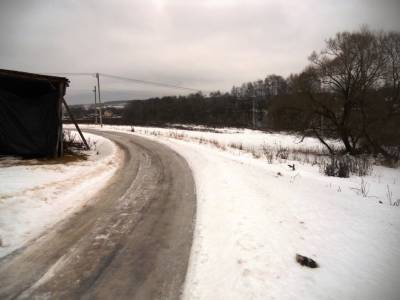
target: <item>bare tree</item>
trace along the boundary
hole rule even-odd
[[[400,101],[400,32],[391,32],[384,36],[383,43],[383,49],[386,60],[385,70],[384,75],[384,79],[385,87],[388,87],[391,91],[389,102],[396,113],[398,113],[399,109]]]
[[[365,121],[364,136],[366,140],[374,152],[383,154],[388,159],[399,158],[400,133],[398,129],[400,125],[400,33],[396,32],[389,32],[380,36],[381,48],[383,59],[382,78],[379,92],[372,94],[367,100],[368,102],[362,107],[363,117]],[[394,146],[398,149],[392,152]]]
[[[334,152],[325,141],[323,136],[332,135],[340,138],[347,152],[351,154],[357,154],[365,150],[367,146],[373,148],[374,152],[390,156],[377,138],[379,136],[377,128],[383,126],[383,121],[387,122],[387,116],[393,112],[394,105],[398,103],[399,93],[399,68],[398,33],[387,34],[372,32],[365,27],[356,32],[343,32],[326,41],[326,47],[318,53],[314,51],[309,58],[311,65],[296,79],[301,91],[308,94],[314,116],[310,120],[310,129],[331,152]],[[378,118],[376,110],[386,102],[387,98],[382,97],[381,92],[385,84],[391,92],[390,102],[393,106],[389,110],[387,104],[385,108],[379,109]]]

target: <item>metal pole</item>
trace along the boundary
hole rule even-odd
[[[97,124],[97,93],[96,86],[94,86],[94,91],[93,89],[94,94],[95,104],[95,124]]]
[[[99,108],[99,115],[100,123],[101,127],[103,127],[102,116],[102,106],[101,101],[100,86],[99,73],[96,73],[97,80],[98,92]]]

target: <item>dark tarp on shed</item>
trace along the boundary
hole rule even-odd
[[[62,101],[68,81],[66,78],[33,74],[28,73],[4,70],[0,70],[0,155],[15,155],[29,157],[39,157],[60,156],[62,153],[62,128],[61,109]]]

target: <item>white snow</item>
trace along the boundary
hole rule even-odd
[[[188,160],[194,172],[198,195],[198,211],[195,240],[185,291],[185,299],[397,299],[400,292],[398,262],[400,258],[400,209],[380,204],[374,199],[365,199],[350,189],[358,184],[356,177],[351,180],[327,178],[321,176],[311,168],[303,167],[297,172],[290,171],[283,165],[269,165],[249,158],[234,157],[212,150],[170,141],[170,145]],[[321,268],[313,270],[299,266],[294,260],[296,252],[311,257],[320,264]],[[400,195],[399,189],[393,186],[396,196]],[[277,176],[277,172],[281,172],[284,176]],[[395,178],[400,179],[398,172]]]
[[[292,171],[286,164],[294,162],[283,158],[269,161],[262,153],[264,147],[277,152],[282,148],[289,148],[291,152],[316,153],[324,148],[315,139],[307,138],[299,144],[299,137],[282,133],[269,134],[258,131],[234,129],[222,129],[211,132],[200,131],[208,128],[197,127],[197,131],[140,127],[135,127],[134,133],[166,144],[185,158],[192,169],[196,184],[197,198],[197,212],[194,241],[183,295],[185,299],[397,299],[400,294],[400,207],[389,205],[400,198],[400,170],[375,165],[371,175],[363,177],[335,178],[322,175],[317,165],[308,164],[304,158],[296,162],[296,170]],[[105,156],[93,161],[76,163],[64,166],[54,165],[0,167],[0,234],[5,244],[0,250],[0,256],[10,252],[73,210],[82,207],[89,195],[107,181],[116,168],[116,147],[108,142],[103,141],[113,149]],[[321,266],[316,269],[302,267],[295,260],[296,253],[311,257]],[[102,130],[130,132],[131,126],[104,126]],[[68,186],[69,194],[60,194]],[[91,176],[95,173],[103,174],[100,178]],[[361,193],[362,183],[366,188],[365,194]],[[98,239],[108,238],[99,234]],[[331,145],[339,146],[334,140]]]
[[[59,163],[50,164],[33,160],[25,161],[14,159],[2,159],[0,163],[0,236],[2,244],[0,248],[0,257],[4,256],[22,246],[31,239],[36,237],[51,226],[71,213],[85,205],[86,201],[104,186],[114,173],[120,162],[121,154],[116,145],[109,140],[96,135],[85,133],[85,137],[95,146],[92,150],[85,152],[88,156],[86,160],[71,162],[65,164]]]
[[[269,164],[265,158],[255,159],[244,151],[234,151],[180,135],[173,129],[152,129],[135,127],[135,134],[143,135],[167,145],[183,156],[192,168],[196,184],[197,196],[197,214],[194,243],[184,290],[184,299],[398,299],[400,292],[400,207],[390,206],[387,194],[387,188],[392,193],[392,200],[400,199],[400,170],[375,166],[372,175],[363,178],[352,176],[346,179],[323,176],[317,167],[310,164],[296,164],[296,171],[291,171],[284,159]],[[184,130],[178,132],[189,137],[205,134],[220,143],[240,142],[258,147],[273,143],[274,139],[288,147],[298,147],[293,136],[281,134],[267,134],[248,130],[244,131],[217,133],[192,132]],[[300,266],[295,260],[296,253],[312,257],[321,267],[313,270]],[[105,126],[104,130],[130,131],[130,127]],[[307,141],[300,147],[318,147],[312,139]],[[367,185],[368,192],[364,197],[360,191],[362,181]]]
[[[267,148],[270,151],[276,151],[288,148],[293,152],[310,153],[326,153],[326,148],[315,138],[309,137],[305,137],[303,141],[301,136],[284,133],[271,133],[255,130],[235,128],[209,128],[202,126],[189,126],[195,130],[174,129],[151,127],[134,126],[135,132],[140,134],[157,136],[162,137],[173,137],[177,139],[200,143],[209,143],[218,142],[221,147],[232,147],[236,148],[241,147],[248,152],[262,152],[263,148]],[[104,125],[102,130],[109,130],[126,131],[131,132],[131,126]],[[341,146],[337,141],[329,140],[328,144],[335,148],[341,148]],[[96,125],[79,125],[88,128],[96,128]],[[178,126],[185,128],[186,126],[180,125]]]

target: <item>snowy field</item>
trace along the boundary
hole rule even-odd
[[[306,137],[302,140],[301,136],[283,133],[268,133],[256,130],[228,128],[209,128],[202,126],[190,126],[178,125],[179,129],[175,128],[164,128],[135,126],[134,129],[136,133],[156,136],[173,138],[201,144],[210,144],[218,147],[225,151],[236,152],[239,150],[250,153],[256,157],[261,156],[265,156],[265,152],[273,153],[283,157],[286,151],[289,160],[312,161],[314,157],[323,154],[327,154],[327,150],[317,139],[310,137]],[[105,125],[104,130],[110,130],[131,131],[132,126],[121,126]],[[342,146],[337,142],[329,139],[328,144],[333,148],[339,149]],[[95,128],[95,125],[81,125],[90,128]],[[189,129],[180,129],[187,127]]]
[[[0,163],[0,236],[1,241],[0,252],[0,258],[18,248],[31,239],[36,237],[45,230],[71,213],[85,205],[86,200],[92,196],[111,178],[118,166],[119,162],[120,152],[114,143],[97,135],[85,134],[86,137],[93,146],[93,150],[84,152],[87,156],[86,160],[71,162],[65,164],[33,160],[22,160],[10,158],[1,158]]]
[[[269,162],[267,158],[256,155],[239,147],[229,147],[233,143],[240,143],[245,147],[259,148],[268,147],[283,147],[309,149],[320,147],[317,141],[310,139],[298,144],[299,137],[281,134],[266,134],[258,131],[225,129],[218,132],[212,132],[136,127],[134,134],[146,136],[169,146],[185,158],[193,170],[197,192],[197,214],[195,235],[189,269],[184,290],[184,299],[399,299],[400,291],[400,207],[389,205],[400,198],[400,170],[375,166],[371,174],[365,177],[335,178],[322,175],[317,165],[303,162],[293,171],[287,166],[288,160],[280,159]],[[321,266],[317,270],[301,266],[294,261],[296,253],[311,257]],[[105,126],[103,130],[131,132],[129,126]]]

